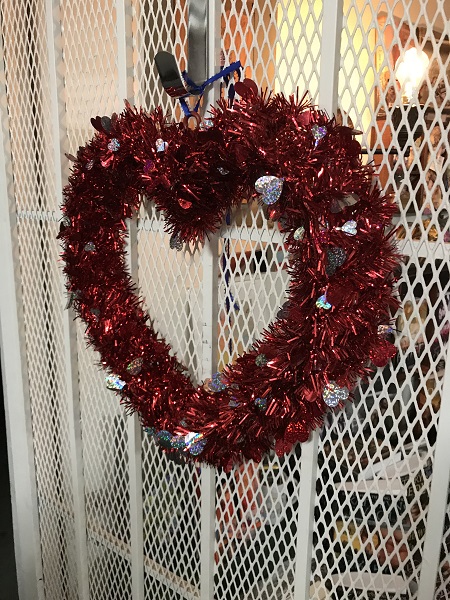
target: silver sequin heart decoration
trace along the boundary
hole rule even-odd
[[[340,402],[344,402],[349,397],[349,391],[347,387],[342,387],[338,386],[336,382],[330,380],[330,383],[325,386],[322,396],[324,401],[329,407],[333,408],[337,406]]]
[[[257,192],[261,194],[261,198],[264,203],[268,205],[272,205],[278,200],[281,195],[283,187],[284,180],[275,176],[267,175],[259,178],[255,183],[255,188]]]
[[[348,220],[341,228],[341,230],[348,235],[356,235],[357,231],[357,225],[356,221],[352,220]]]

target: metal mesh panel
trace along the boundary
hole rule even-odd
[[[21,7],[9,2],[1,2],[2,32],[5,50],[5,65],[11,132],[11,142],[14,161],[14,179],[17,211],[56,210],[53,181],[51,175],[53,171],[53,155],[49,150],[52,146],[52,140],[50,122],[50,98],[48,77],[47,46],[45,4],[42,0],[26,0]]]
[[[172,53],[177,59],[181,71],[187,68],[186,57],[187,29],[187,1],[166,0],[159,2],[153,2],[149,0],[136,0],[133,4],[135,11],[135,32],[133,36],[133,43],[135,55],[135,89],[136,103],[150,111],[157,106],[161,106],[166,113],[178,119],[181,115],[180,110],[163,90],[154,63],[154,57],[156,53],[163,50]]]
[[[396,322],[399,357],[383,370],[378,370],[370,384],[360,386],[353,405],[347,406],[346,417],[331,418],[321,437],[315,518],[313,578],[324,596],[331,589],[338,597],[359,598],[415,598],[423,555],[423,540],[427,521],[431,478],[441,399],[443,367],[448,331],[449,282],[446,239],[448,211],[443,199],[447,196],[446,170],[450,144],[441,123],[447,99],[442,90],[442,75],[436,76],[438,64],[442,74],[448,67],[448,41],[441,36],[449,15],[444,14],[443,4],[415,2],[344,1],[339,104],[348,123],[364,132],[363,143],[377,167],[380,184],[398,205],[397,213],[399,246],[405,255],[399,289],[402,307]],[[428,53],[431,66],[409,100],[400,88],[397,61],[402,60],[411,45]]]
[[[300,470],[300,457],[298,448],[282,460],[273,455],[257,466],[250,462],[228,474],[218,473],[216,503],[215,590],[218,598],[261,599],[292,598],[294,591],[296,540]],[[244,204],[230,216],[220,232],[219,253],[219,311],[218,315],[219,339],[219,370],[246,350],[276,315],[285,301],[285,292],[288,286],[288,259],[277,223],[270,221],[256,203]],[[300,95],[309,89],[313,99],[317,96],[322,2],[270,2],[222,2],[222,48],[226,63],[239,59],[243,66],[243,75],[252,78],[263,88],[291,93],[298,87]]]
[[[298,489],[300,477],[299,456],[299,446],[290,456],[280,459],[275,456],[267,456],[259,466],[250,461],[228,474],[222,472],[218,474],[216,511],[217,519],[215,557],[216,568],[215,575],[216,593],[218,598],[237,598],[249,600],[269,600],[293,597],[295,571],[296,537],[296,527],[299,507],[298,502]]]
[[[104,376],[99,370],[92,372],[98,359],[92,351],[83,350],[80,354],[80,392],[83,430],[83,450],[86,499],[86,517],[88,532],[88,560],[91,598],[103,598],[103,592],[97,581],[100,574],[105,582],[110,578],[115,580],[124,595],[129,583],[127,573],[116,570],[120,552],[130,551],[130,519],[127,439],[126,418],[117,401],[115,394],[105,389]],[[109,550],[98,557],[99,547],[103,543]],[[85,343],[80,334],[81,343]]]
[[[153,578],[147,574],[147,570],[146,570],[144,582],[145,586],[146,594],[148,590],[152,590],[148,597],[150,598],[154,597],[158,597],[163,598],[169,600],[181,600],[186,597],[178,593],[171,587],[164,585],[159,577],[157,578]],[[191,598],[198,598],[199,596],[193,593],[193,594],[187,597]]]
[[[109,541],[104,533],[98,536],[89,532],[88,540],[90,564],[90,598],[98,598],[112,600],[121,600],[124,598],[132,598],[131,579],[131,567],[129,559],[129,547],[121,547],[117,540],[112,537]]]
[[[172,600],[198,597],[200,585],[200,471],[192,466],[179,466],[166,458],[147,437],[142,449],[143,479],[144,590],[146,598],[163,597]],[[180,360],[185,364],[193,381],[200,381],[202,376],[201,357],[201,332],[203,308],[202,290],[203,276],[201,250],[197,244],[186,246],[179,252],[169,248],[169,237],[164,231],[164,221],[148,198],[142,207],[138,224],[137,249],[137,272],[139,287],[157,331],[167,339]],[[164,93],[155,69],[153,59],[156,52],[164,50],[174,53],[181,70],[186,69],[187,3],[171,2],[155,3],[142,0],[136,3],[136,33],[134,40],[136,63],[136,103],[150,109],[160,105],[167,114],[180,118],[180,107]]]
[[[83,455],[87,535],[87,555],[90,597],[96,599],[130,596],[130,523],[127,433],[127,420],[117,401],[117,396],[105,388],[104,373],[98,367],[99,359],[92,350],[86,348],[83,326],[78,328],[78,359],[80,404],[82,420]],[[115,4],[112,0],[104,3],[83,2],[79,3],[64,2],[61,7],[62,22],[68,146],[72,152],[87,142],[94,132],[90,124],[91,117],[123,110],[122,99],[118,99],[117,41]]]
[[[47,599],[77,598],[71,469],[69,451],[68,416],[65,382],[64,345],[62,319],[61,282],[58,264],[59,247],[57,241],[56,207],[53,166],[51,118],[47,50],[45,3],[31,0],[19,6],[9,2],[0,3],[3,40],[5,51],[5,68],[16,205],[18,222],[19,260],[22,291],[28,379],[31,407],[35,465],[39,512],[43,583]]]
[[[183,251],[179,252],[169,247],[169,237],[164,231],[164,220],[155,210],[154,205],[149,203],[147,215],[140,219],[138,227],[138,271],[139,285],[157,331],[167,339],[180,360],[187,366],[192,377],[199,382],[201,378],[201,331],[203,310],[201,249],[198,244],[184,247]],[[144,208],[140,213],[144,215]]]
[[[143,496],[144,520],[144,551],[145,587],[146,597],[156,597],[161,593],[167,594],[168,598],[190,598],[198,596],[200,584],[200,469],[190,465],[179,465],[169,460],[154,448],[154,442],[145,442],[143,449],[143,469],[144,473]]]
[[[448,120],[450,96],[442,74],[449,70],[448,39],[442,35],[450,16],[447,2],[345,0],[338,102],[345,122],[363,131],[363,144],[379,171],[379,183],[398,205],[398,239],[405,256],[399,288],[403,309],[396,318],[398,358],[359,389],[344,415],[329,418],[320,438],[312,555],[311,598],[415,598],[419,579],[440,410],[449,325],[448,222]],[[57,266],[56,211],[50,100],[51,96],[46,34],[50,15],[44,15],[44,1],[28,0],[17,7],[1,1],[17,209],[28,372],[31,396],[45,594],[47,598],[77,598],[74,519],[68,435],[60,273]],[[270,455],[258,466],[248,462],[230,473],[216,472],[215,499],[201,498],[199,468],[169,462],[145,435],[142,450],[143,481],[144,597],[197,598],[208,568],[213,572],[215,596],[222,599],[293,599],[296,579],[297,524],[305,519],[300,504],[300,447],[282,459]],[[140,211],[137,238],[137,280],[154,323],[198,382],[206,376],[204,364],[204,297],[218,285],[217,322],[211,323],[210,340],[218,336],[217,361],[219,369],[245,351],[282,307],[288,282],[287,257],[279,230],[255,204],[243,204],[222,228],[217,239],[218,280],[207,271],[201,249],[194,244],[178,252],[170,249],[160,216],[149,202]],[[85,347],[84,327],[77,329],[87,543],[90,599],[132,597],[133,543],[131,526],[128,422],[114,394],[106,390],[97,355]],[[317,1],[272,0],[222,1],[221,34],[225,64],[240,58],[244,76],[255,78],[259,86],[287,93],[309,91],[315,102],[318,96],[323,2]],[[60,7],[62,37],[58,67],[63,68],[68,146],[72,154],[92,136],[89,117],[120,111],[118,54],[117,7],[113,0],[71,2],[64,0]],[[135,102],[150,109],[161,103],[165,111],[179,116],[179,108],[163,94],[152,62],[156,50],[173,51],[182,69],[186,66],[187,2],[137,0],[130,2]],[[404,57],[411,43],[429,55],[430,63],[423,81],[408,103],[395,82],[395,61]],[[215,546],[209,564],[201,566],[201,513],[209,501],[214,517]],[[448,513],[435,595],[444,599],[448,585]]]
[[[260,466],[249,461],[229,474],[219,473],[217,481],[216,514],[217,519],[215,556],[216,568],[215,583],[218,597],[250,599],[291,597],[294,586],[298,489],[300,476],[299,451],[298,447],[288,458],[280,459],[274,455],[266,457]],[[221,229],[219,264],[219,368],[232,361],[246,350],[275,316],[283,304],[288,283],[287,260],[282,237],[276,224],[268,220],[256,204],[244,204],[231,215],[230,224]]]
[[[223,53],[227,64],[237,60],[241,61],[244,76],[254,79],[261,88],[284,93],[288,95],[297,91],[302,94],[308,90],[313,100],[317,100],[319,77],[322,1],[318,0],[299,1],[289,0],[240,0],[236,2],[224,0],[222,4],[221,36]]]
[[[90,124],[90,118],[99,115],[109,115],[116,111],[121,111],[123,107],[123,100],[117,96],[117,57],[118,47],[117,42],[114,0],[106,0],[101,2],[92,2],[85,0],[75,3],[68,0],[61,2],[61,20],[63,35],[62,39],[64,59],[66,118],[68,145],[72,153],[87,142],[94,132]]]
[[[65,373],[62,328],[62,314],[60,300],[60,278],[57,265],[58,248],[56,240],[57,226],[54,221],[49,221],[22,219],[19,226],[19,239],[21,254],[22,284],[28,365],[28,373],[33,425],[34,449],[39,505],[40,528],[45,590],[47,598],[77,598],[75,573],[74,552],[73,506],[71,472],[69,455],[68,422],[64,377]]]
[[[255,203],[244,205],[232,215],[233,224],[222,229],[221,233],[220,278],[219,313],[219,365],[225,365],[247,350],[251,344],[262,332],[273,319],[283,304],[288,283],[287,267],[288,261],[283,245],[283,237],[279,232],[277,224],[269,221]]]

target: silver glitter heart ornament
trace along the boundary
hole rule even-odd
[[[278,200],[281,195],[283,187],[284,180],[275,176],[267,175],[259,178],[255,183],[255,188],[257,192],[261,194],[261,198],[264,203],[268,205],[272,205]]]
[[[347,387],[342,387],[338,386],[336,382],[330,381],[325,387],[322,395],[324,401],[329,407],[333,408],[337,406],[340,402],[344,402],[349,396],[349,391]]]

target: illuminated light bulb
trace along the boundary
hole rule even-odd
[[[418,87],[422,80],[427,70],[429,63],[429,59],[425,52],[419,49],[412,47],[404,53],[404,55],[399,58],[396,64],[396,77],[402,88],[403,94],[406,98],[408,102],[411,100],[413,93]]]

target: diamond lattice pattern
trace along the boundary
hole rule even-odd
[[[229,474],[219,473],[217,479],[216,513],[217,517],[215,555],[215,590],[218,598],[242,598],[248,600],[271,600],[275,598],[293,598],[297,542],[296,533],[299,504],[298,500],[300,473],[300,450],[298,446],[290,455],[280,459],[273,455],[267,456],[259,466],[250,461]]]
[[[58,262],[59,250],[56,238],[58,230],[55,212],[57,205],[55,189],[48,65],[45,3],[38,0],[27,0],[19,5],[8,2],[0,2],[5,65],[5,72],[12,158],[12,170],[18,227],[18,246],[21,283],[24,337],[32,424],[43,580],[43,585],[47,599],[78,599],[76,575],[73,502],[69,440],[64,351],[62,289]]]
[[[364,132],[362,142],[379,173],[379,183],[396,204],[399,246],[404,255],[399,290],[402,306],[396,320],[398,357],[386,368],[377,372],[370,384],[361,386],[352,406],[348,406],[344,416],[331,417],[322,433],[319,454],[312,583],[325,597],[329,590],[348,598],[415,598],[422,564],[424,535],[428,517],[431,479],[439,417],[448,331],[449,287],[448,256],[448,172],[449,141],[443,125],[449,99],[445,84],[449,50],[444,34],[450,14],[449,3],[426,2],[371,2],[346,0],[344,4],[344,14],[339,82],[339,105],[348,124]],[[401,80],[400,65],[411,48],[428,56],[429,66],[410,91]],[[444,551],[437,586],[444,590],[449,565]]]
[[[226,64],[239,59],[243,68],[240,76],[252,78],[260,88],[288,94],[299,92],[302,96],[308,90],[312,99],[317,101],[319,77],[322,1],[268,0],[223,0],[222,5],[221,32],[222,51]]]
[[[165,114],[170,115],[179,120],[181,113],[179,106],[165,93],[160,82],[154,63],[154,57],[156,53],[163,50],[172,53],[176,59],[181,72],[187,68],[186,54],[187,48],[187,12],[188,6],[186,0],[175,1],[171,0],[163,0],[159,2],[154,2],[150,0],[137,0],[133,3],[134,11],[134,32],[133,39],[135,80],[134,91],[137,104],[149,110],[161,105]]]
[[[86,522],[87,528],[87,556],[90,598],[131,597],[130,526],[127,420],[114,395],[105,388],[104,376],[98,367],[99,357],[90,349],[86,349],[84,329],[80,324],[77,330],[78,344],[79,398],[82,421],[82,432]],[[72,154],[95,133],[90,125],[90,118],[96,115],[109,115],[113,112],[122,110],[122,99],[118,97],[118,84],[116,14],[114,2],[95,3],[85,1],[77,3],[65,2],[61,7],[64,84],[66,93],[67,146]]]
[[[450,98],[445,75],[449,68],[449,48],[444,33],[450,14],[443,2],[345,0],[339,81],[339,108],[346,123],[363,131],[362,142],[379,173],[379,183],[397,204],[397,235],[404,259],[399,287],[403,308],[396,318],[398,358],[357,390],[354,403],[340,416],[329,415],[319,441],[312,555],[311,598],[415,598],[421,567],[447,347],[450,297],[448,267],[448,196],[449,146],[446,119]],[[90,117],[120,111],[117,24],[116,2],[62,1],[58,15],[46,15],[44,0],[25,0],[25,9],[0,0],[3,29],[19,240],[25,338],[32,410],[45,598],[77,598],[71,463],[69,453],[61,283],[57,259],[57,193],[54,183],[51,95],[47,46],[47,23],[59,23],[61,36],[55,40],[59,77],[63,78],[67,151],[73,153],[91,137]],[[214,518],[214,556],[210,556],[217,599],[290,599],[294,597],[298,520],[303,517],[299,504],[301,455],[298,446],[288,457],[267,456],[260,466],[249,462],[229,473],[216,472],[214,499],[200,497],[201,469],[168,461],[145,434],[142,449],[145,598],[198,598],[203,575],[200,557],[202,502],[207,502]],[[209,248],[217,258],[217,278],[209,269],[203,250],[194,244],[174,251],[151,199],[144,200],[137,222],[137,281],[156,326],[198,382],[207,376],[202,347],[217,339],[216,363],[219,370],[247,349],[282,307],[288,282],[288,259],[280,230],[250,198],[230,216]],[[78,363],[90,599],[131,598],[132,580],[128,420],[113,393],[106,390],[98,356],[85,346],[83,326],[77,325]],[[260,87],[288,93],[309,91],[314,102],[318,99],[321,51],[322,1],[224,0],[221,4],[221,48],[225,64],[239,59],[244,67],[239,77],[252,77]],[[154,53],[162,49],[173,52],[182,70],[187,64],[187,2],[135,0],[130,4],[129,72],[133,69],[133,102],[150,109],[159,104],[178,118],[180,109],[162,92],[153,64]],[[414,89],[399,88],[397,64],[412,46],[429,57],[429,67]],[[448,585],[448,512],[436,588],[437,597],[444,599]],[[204,333],[205,298],[211,295],[211,286],[219,289],[210,333]]]

